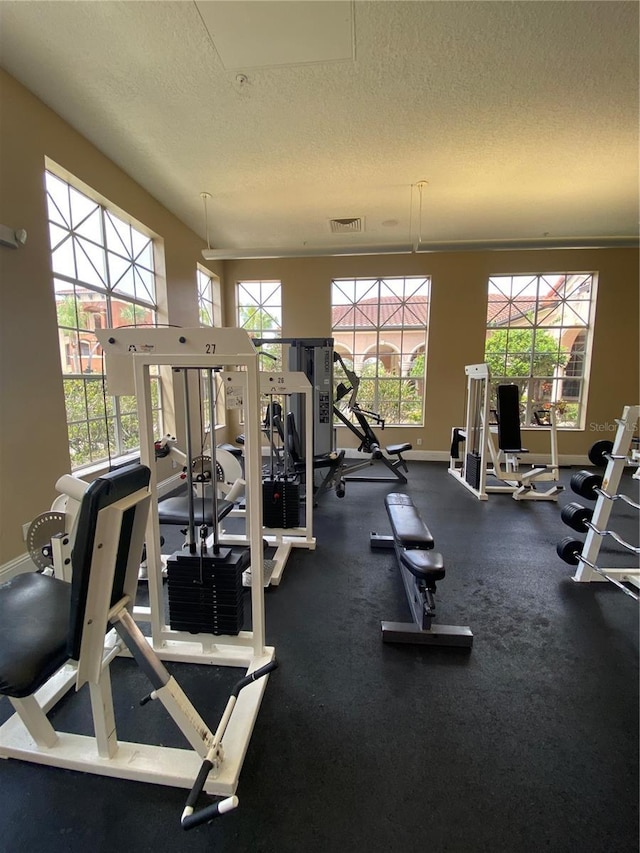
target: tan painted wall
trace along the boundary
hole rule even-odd
[[[0,71],[0,223],[29,231],[28,245],[16,251],[0,249],[0,565],[24,553],[21,526],[51,506],[56,478],[70,469],[50,267],[43,178],[44,158],[49,157],[163,238],[169,322],[189,327],[197,321],[195,270],[203,242],[97,149],[4,72]],[[206,264],[223,279],[226,324],[234,324],[234,282],[241,279],[280,279],[283,287],[283,335],[287,337],[326,337],[330,335],[330,288],[332,277],[430,275],[433,282],[428,346],[425,427],[385,429],[384,443],[423,438],[422,451],[447,451],[451,426],[462,423],[465,390],[464,365],[482,360],[486,311],[486,281],[490,273],[599,271],[599,290],[587,424],[612,423],[626,404],[639,402],[638,250],[613,250],[473,253],[244,261]],[[560,434],[560,454],[584,454],[595,439],[604,434],[587,431]],[[545,445],[526,436],[532,452],[545,452]],[[351,436],[341,427],[338,442],[344,447]]]
[[[61,475],[69,472],[69,457],[49,250],[43,171],[47,156],[163,238],[168,317],[171,323],[188,326],[197,323],[196,267],[203,244],[201,240],[105,156],[5,72],[0,69],[0,224],[28,230],[28,243],[18,250],[0,249],[0,565],[25,552],[21,526],[49,508],[55,495],[54,484]],[[220,263],[205,265],[221,275]]]
[[[283,281],[283,337],[330,337],[331,280],[340,277],[419,275],[432,277],[431,303],[428,334],[425,427],[388,427],[380,437],[387,444],[410,440],[415,449],[417,438],[422,438],[421,451],[446,451],[450,444],[451,426],[463,424],[465,399],[464,365],[483,361],[487,302],[487,282],[489,275],[507,273],[598,272],[598,296],[589,397],[585,431],[561,431],[558,442],[560,455],[585,455],[595,440],[613,434],[597,432],[588,426],[612,424],[624,405],[639,403],[639,293],[638,252],[635,248],[600,250],[563,250],[504,252],[478,252],[298,259],[248,260],[225,263],[225,300],[228,307],[233,305],[236,280],[274,279]],[[548,435],[525,431],[525,444],[532,453],[548,453]],[[357,441],[344,426],[338,428],[338,446],[356,447]],[[234,322],[232,307],[226,322]]]

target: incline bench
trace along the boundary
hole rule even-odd
[[[384,642],[399,642],[468,647],[472,647],[473,635],[468,627],[431,624],[435,614],[435,602],[436,582],[446,577],[443,556],[434,551],[434,539],[409,496],[403,494],[393,493],[386,496],[385,504],[393,535],[387,536],[371,533],[370,544],[373,549],[395,549],[396,555],[413,619],[411,623],[382,621],[382,636]]]

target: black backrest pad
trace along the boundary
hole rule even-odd
[[[288,450],[294,463],[302,461],[302,448],[298,431],[296,426],[295,417],[293,412],[287,412],[287,428]]]
[[[385,498],[385,505],[390,522],[394,539],[402,548],[415,549],[430,549],[434,547],[434,539],[409,496],[399,493],[390,493]]]
[[[94,481],[89,487],[83,497],[77,523],[77,531],[72,556],[72,581],[68,651],[70,658],[77,660],[80,653],[82,634],[98,514],[103,509],[123,498],[149,485],[150,469],[142,464],[133,464],[105,474]],[[135,507],[124,513],[118,550],[112,600],[117,596],[117,587],[123,584],[135,511]]]
[[[506,385],[498,385],[497,390],[498,447],[502,450],[507,451],[518,450],[522,449],[520,426],[519,395],[519,387],[513,383]]]

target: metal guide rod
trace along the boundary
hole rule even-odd
[[[186,453],[187,459],[186,472],[188,492],[188,507],[189,519],[188,532],[189,550],[191,554],[196,554],[195,521],[192,462],[193,458],[192,446],[190,406],[188,383],[188,374],[186,369],[181,372],[183,379],[185,418],[186,440]]]
[[[209,403],[210,437],[212,476],[212,498],[213,540],[213,554],[218,556],[219,550],[218,511],[217,480],[217,468],[216,445],[215,431],[216,425],[215,407],[214,386],[214,372],[212,368],[207,368],[207,375]]]

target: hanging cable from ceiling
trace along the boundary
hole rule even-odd
[[[418,191],[419,195],[418,231],[416,241],[413,248],[414,253],[418,251],[422,242],[422,238],[423,232],[422,228],[423,218],[423,192],[428,183],[426,180],[421,180],[415,185]]]
[[[206,192],[201,192],[200,195],[203,201],[204,212],[205,230],[205,236],[207,243],[207,249],[210,250],[211,248],[209,235],[208,216],[208,211],[207,200],[212,197],[210,193]]]

